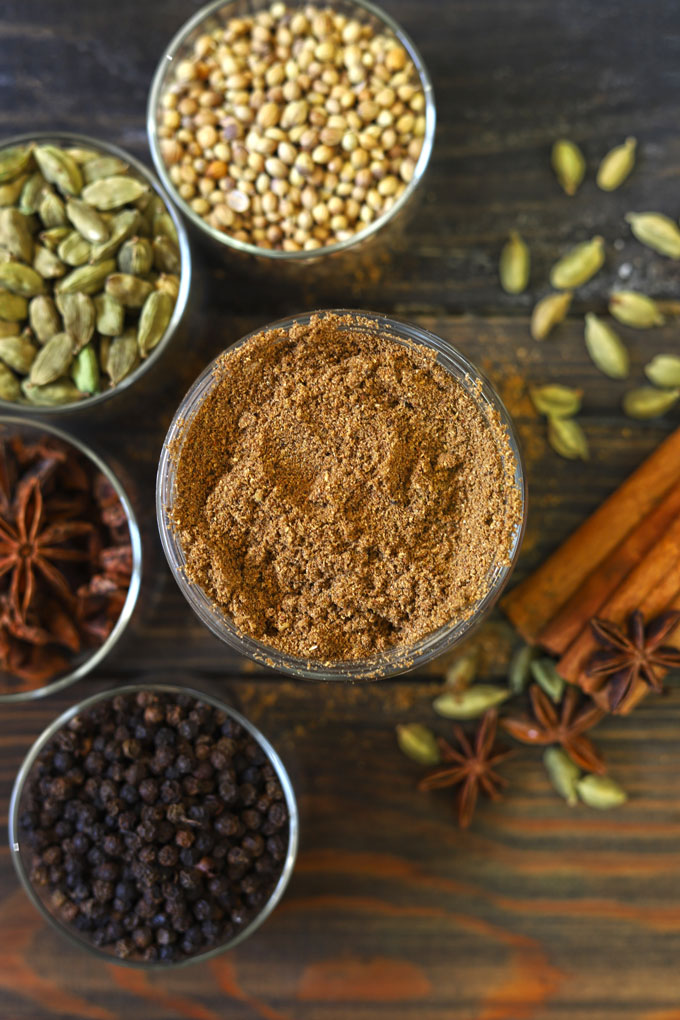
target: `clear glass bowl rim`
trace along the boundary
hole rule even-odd
[[[103,643],[89,656],[68,673],[34,690],[0,695],[0,703],[24,702],[47,696],[76,682],[88,674],[105,659],[123,634],[133,614],[141,586],[142,566],[142,548],[141,535],[135,512],[126,490],[110,466],[85,442],[65,432],[51,423],[33,420],[16,415],[0,414],[0,425],[19,430],[33,430],[38,434],[49,433],[77,450],[91,462],[111,483],[125,511],[132,550],[132,570],[130,583],[122,610],[111,632]]]
[[[179,196],[160,153],[157,125],[157,113],[168,66],[175,58],[188,36],[208,18],[222,10],[238,4],[239,0],[214,0],[199,10],[180,27],[167,46],[157,66],[150,89],[147,107],[147,134],[152,159],[157,173],[176,205],[193,225],[218,244],[239,252],[267,259],[292,262],[318,259],[325,256],[345,251],[373,236],[404,208],[421,182],[431,158],[436,129],[436,107],[432,80],[425,64],[414,42],[402,26],[380,7],[369,0],[343,0],[339,6],[353,6],[380,20],[407,51],[416,68],[426,101],[425,111],[426,125],[423,146],[414,171],[413,177],[400,197],[386,213],[347,240],[310,251],[292,252],[263,248],[234,238],[210,226]],[[333,6],[333,0],[329,0],[321,6]]]
[[[30,900],[52,927],[76,946],[109,963],[145,970],[165,971],[204,961],[233,948],[254,933],[269,916],[281,899],[291,877],[297,856],[299,841],[299,814],[294,790],[288,773],[276,750],[258,728],[238,711],[215,696],[179,683],[158,683],[146,681],[109,689],[90,696],[73,705],[47,726],[28,751],[15,780],[10,800],[8,823],[10,853],[17,875]],[[189,958],[173,962],[128,960],[119,958],[98,948],[79,936],[51,913],[36,893],[23,865],[19,835],[19,813],[24,785],[37,758],[44,746],[70,719],[100,702],[112,699],[118,695],[138,693],[143,691],[184,694],[206,702],[230,716],[252,735],[265,752],[275,770],[285,796],[289,819],[289,836],[288,849],[281,874],[271,895],[261,910],[246,927],[236,934],[233,939]]]
[[[511,417],[499,396],[484,374],[448,342],[420,326],[371,311],[344,309],[325,309],[297,314],[255,329],[229,347],[229,352],[243,345],[252,337],[267,330],[288,329],[295,323],[306,324],[314,315],[335,314],[371,321],[377,332],[387,333],[406,345],[414,343],[436,351],[438,362],[463,385],[482,413],[489,407],[499,414],[501,424],[506,430],[515,465],[513,484],[521,499],[521,522],[515,533],[507,565],[493,567],[494,578],[487,594],[467,618],[445,624],[411,647],[398,648],[373,658],[329,665],[291,656],[241,633],[227,616],[212,605],[200,587],[188,580],[183,569],[184,558],[181,546],[166,514],[166,507],[172,504],[176,459],[170,455],[169,445],[180,433],[180,428],[189,422],[210,388],[216,363],[223,354],[218,355],[203,371],[190,388],[175,413],[162,447],[156,486],[156,511],[162,546],[177,584],[198,617],[214,634],[237,651],[258,663],[295,677],[317,680],[357,680],[380,679],[410,670],[427,662],[449,650],[489,613],[499,598],[514,568],[521,546],[527,518],[527,487],[520,446]]]
[[[191,251],[185,226],[166,190],[153,171],[128,152],[113,143],[82,134],[65,131],[50,131],[42,130],[13,136],[0,140],[0,150],[13,146],[34,142],[65,144],[71,146],[96,148],[115,156],[130,164],[163,200],[177,230],[181,263],[180,286],[172,317],[162,338],[153,350],[130,374],[114,387],[76,402],[55,406],[41,406],[29,404],[20,404],[0,399],[0,410],[15,411],[20,408],[23,413],[40,417],[58,416],[86,410],[118,395],[137,381],[157,361],[172,339],[184,314],[189,294],[192,271]]]

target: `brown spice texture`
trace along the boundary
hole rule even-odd
[[[222,355],[215,366],[215,384],[170,451],[176,461],[174,496],[169,514],[187,560],[187,573],[245,634],[287,654],[324,663],[365,660],[395,648],[409,647],[448,622],[468,616],[488,591],[490,567],[507,562],[520,511],[520,499],[512,481],[515,464],[506,433],[495,415],[484,415],[466,389],[435,361],[435,352],[417,345],[405,346],[369,321],[327,312],[289,329],[268,329]]]

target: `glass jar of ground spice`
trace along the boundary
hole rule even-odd
[[[309,313],[277,323],[240,340],[212,363],[193,386],[177,412],[165,442],[158,475],[157,508],[162,542],[180,587],[203,622],[228,644],[259,662],[299,677],[365,679],[392,675],[428,661],[452,647],[490,610],[507,580],[519,550],[525,518],[525,492],[521,460],[509,416],[496,394],[474,367],[447,343],[419,327],[365,312]]]

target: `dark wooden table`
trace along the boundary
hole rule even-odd
[[[456,830],[448,795],[419,795],[414,786],[420,770],[395,747],[394,724],[417,719],[446,730],[429,705],[441,681],[442,663],[421,674],[361,687],[315,685],[287,680],[239,660],[198,624],[173,581],[158,543],[153,505],[154,476],[162,439],[178,400],[206,362],[249,328],[312,305],[376,308],[418,321],[450,340],[488,371],[516,418],[525,448],[531,495],[529,528],[517,578],[539,563],[673,427],[672,417],[645,425],[624,420],[619,408],[623,387],[599,375],[584,354],[581,316],[585,309],[602,309],[611,284],[620,279],[660,296],[678,297],[678,264],[654,256],[632,241],[622,217],[627,210],[653,208],[677,215],[680,156],[680,6],[667,0],[385,0],[389,10],[415,37],[434,77],[439,115],[437,143],[421,204],[405,244],[365,277],[337,275],[315,289],[245,286],[208,256],[195,252],[195,282],[183,334],[142,384],[95,415],[73,416],[65,425],[94,443],[118,466],[133,491],[144,534],[145,570],[142,600],[125,640],[95,676],[58,696],[1,710],[0,745],[3,823],[14,774],[31,742],[57,713],[96,688],[146,676],[182,677],[225,696],[257,722],[279,749],[293,777],[300,803],[302,835],[297,869],[283,903],[254,939],[211,963],[153,976],[99,963],[71,948],[41,922],[17,884],[6,846],[0,849],[0,1008],[7,1020],[84,1017],[215,1020],[564,1020],[678,1020],[680,1016],[680,691],[646,702],[632,717],[605,722],[597,733],[613,773],[631,793],[629,804],[611,815],[567,807],[549,788],[539,757],[523,752],[507,767],[511,793],[500,806],[483,803],[469,833]],[[0,135],[55,127],[80,131],[117,142],[149,161],[144,128],[146,96],[154,66],[170,36],[198,5],[187,0],[5,0],[0,25]],[[598,231],[608,242],[607,268],[578,295],[573,318],[553,339],[538,345],[527,336],[527,314],[560,250]],[[526,396],[526,381],[557,381],[585,387],[583,422],[593,449],[589,464],[569,463],[552,454]],[[518,298],[504,297],[497,280],[497,254],[511,227],[519,227],[533,249],[532,291]],[[638,169],[623,190],[607,197],[595,188],[592,171],[604,151],[631,133],[641,141]],[[589,178],[575,199],[564,198],[549,169],[549,146],[560,133],[578,140],[588,157]],[[678,349],[678,327],[630,337],[636,378],[650,353]],[[500,618],[485,634],[489,675],[501,672],[509,635]]]

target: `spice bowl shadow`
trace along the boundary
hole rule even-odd
[[[37,131],[6,138],[0,141],[0,150],[32,143],[95,149],[105,156],[114,156],[124,161],[151,189],[163,202],[176,230],[181,263],[179,289],[171,318],[161,338],[151,351],[128,375],[115,385],[77,401],[50,406],[33,404],[24,399],[21,403],[0,399],[0,411],[15,412],[20,409],[21,413],[42,418],[83,412],[95,407],[100,408],[102,404],[128,390],[158,362],[170,344],[178,329],[185,311],[189,295],[192,271],[192,256],[186,229],[167,193],[152,170],[127,152],[112,143],[88,136],[69,132]]]
[[[488,570],[486,594],[464,618],[453,619],[410,646],[396,647],[370,658],[329,664],[297,657],[278,650],[242,632],[226,614],[212,602],[204,590],[187,576],[185,552],[171,519],[178,465],[191,423],[217,382],[220,356],[208,365],[185,396],[173,419],[164,442],[157,476],[156,505],[159,530],[164,551],[178,586],[200,620],[219,638],[242,655],[265,667],[299,678],[324,681],[378,680],[414,669],[448,652],[490,613],[508,582],[520,551],[527,518],[527,491],[520,447],[510,415],[492,385],[480,371],[449,343],[415,324],[399,321],[378,313],[352,310],[333,310],[331,314],[347,317],[354,328],[393,340],[406,347],[421,346],[435,353],[437,364],[444,368],[464,389],[487,422],[494,416],[506,434],[511,454],[511,461],[500,452],[505,473],[506,513],[509,522],[515,521],[506,562],[493,562]],[[289,331],[295,326],[308,324],[313,316],[325,313],[316,311],[284,319],[256,330],[237,341],[229,350],[241,347],[253,337],[268,330]],[[512,512],[513,501],[518,513]]]
[[[10,853],[18,877],[31,902],[54,929],[73,944],[105,962],[145,970],[169,970],[210,959],[236,946],[252,935],[271,914],[281,899],[293,873],[299,845],[299,816],[296,798],[287,770],[275,749],[258,728],[234,708],[210,694],[193,688],[188,684],[147,682],[118,687],[98,693],[83,700],[65,711],[46,728],[29,750],[17,774],[10,799],[8,825]],[[218,710],[242,727],[260,747],[274,770],[284,796],[288,817],[288,844],[278,880],[264,904],[245,926],[229,939],[201,952],[174,961],[152,960],[147,961],[123,958],[95,945],[75,928],[56,917],[48,902],[48,893],[37,888],[30,878],[30,851],[21,835],[21,815],[25,800],[26,786],[36,762],[46,745],[75,717],[95,706],[119,696],[135,695],[141,692],[189,696]]]
[[[418,203],[413,203],[414,195],[423,193],[421,188],[432,154],[436,129],[436,107],[433,86],[428,70],[412,39],[390,15],[369,0],[331,0],[320,5],[364,23],[395,38],[406,51],[416,70],[420,87],[425,97],[425,132],[421,151],[407,187],[392,206],[364,228],[347,239],[312,250],[292,251],[269,249],[240,240],[211,226],[180,197],[161,153],[159,131],[162,97],[178,62],[190,56],[197,38],[221,28],[232,18],[252,15],[271,7],[271,0],[216,0],[201,9],[182,26],[168,45],[158,64],[150,90],[147,108],[147,132],[153,163],[164,187],[186,219],[192,234],[229,266],[245,265],[258,278],[307,286],[314,283],[378,270],[382,260],[404,237]]]
[[[140,591],[142,571],[142,544],[140,530],[132,503],[124,487],[109,465],[88,445],[51,424],[27,420],[18,416],[0,415],[0,441],[14,435],[35,440],[46,434],[59,440],[71,447],[89,461],[110,483],[124,510],[127,524],[132,555],[132,568],[130,582],[122,609],[111,631],[103,643],[89,652],[77,658],[69,670],[35,689],[0,694],[0,703],[23,702],[46,696],[67,687],[86,676],[100,664],[111,652],[123,635],[133,615]],[[0,682],[9,686],[5,677],[11,681],[11,675],[0,670]]]

